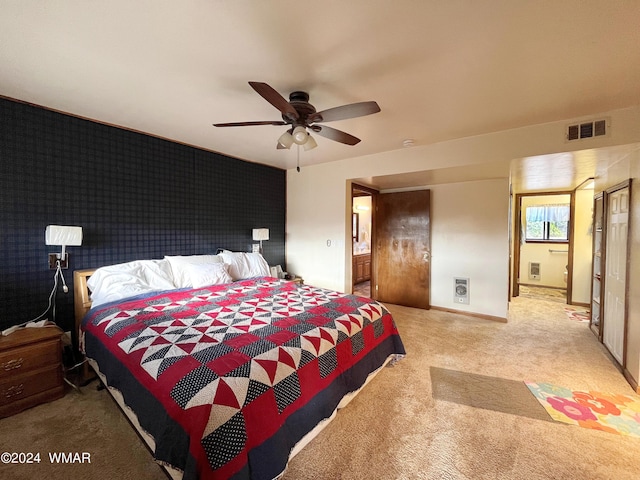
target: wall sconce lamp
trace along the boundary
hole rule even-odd
[[[61,246],[61,253],[49,253],[49,265],[50,269],[54,269],[58,268],[64,269],[68,269],[68,255],[66,251],[66,246],[81,246],[82,242],[82,227],[73,226],[48,225],[45,231],[45,241],[46,245],[57,245]]]
[[[262,253],[262,244],[263,240],[269,240],[269,229],[267,228],[259,228],[257,229],[253,229],[252,232],[252,236],[254,241],[259,241],[260,243],[259,248],[259,252]]]

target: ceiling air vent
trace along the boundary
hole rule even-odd
[[[583,139],[601,136],[605,136],[607,133],[607,120],[597,120],[595,121],[585,122],[573,125],[569,125],[567,128],[567,133],[566,137],[568,141]]]

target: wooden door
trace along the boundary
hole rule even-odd
[[[627,247],[629,216],[629,187],[608,194],[607,198],[608,208],[606,234],[606,248],[604,296],[603,342],[615,359],[624,367],[624,360],[626,305],[626,281]]]
[[[375,285],[372,289],[372,297],[383,302],[425,309],[430,308],[430,190],[420,190],[417,191],[379,194],[377,198],[375,247]]]

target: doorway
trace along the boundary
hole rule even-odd
[[[430,273],[431,253],[430,190],[418,190],[388,193],[381,193],[374,189],[353,183],[351,187],[352,233],[352,292],[384,302],[424,309],[430,309]]]
[[[374,189],[353,183],[351,200],[352,206],[352,222],[351,226],[352,234],[352,291],[355,295],[373,298],[371,287],[373,274],[373,257],[374,213],[375,196],[379,193]]]
[[[573,192],[554,192],[550,193],[520,194],[516,195],[516,221],[514,235],[515,243],[513,296],[525,296],[536,299],[558,301],[566,304],[571,296],[571,214],[573,199]]]
[[[593,242],[593,199],[594,193],[592,179],[587,179],[574,190],[569,192],[554,192],[523,194],[516,195],[515,206],[513,282],[512,289],[512,296],[522,295],[545,300],[560,301],[569,305],[583,307],[588,311],[591,306],[591,277]]]

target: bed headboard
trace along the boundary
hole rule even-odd
[[[89,292],[87,285],[87,280],[97,269],[87,269],[83,270],[74,270],[74,301],[75,323],[75,335],[78,335],[80,324],[84,316],[91,309],[91,302]]]

